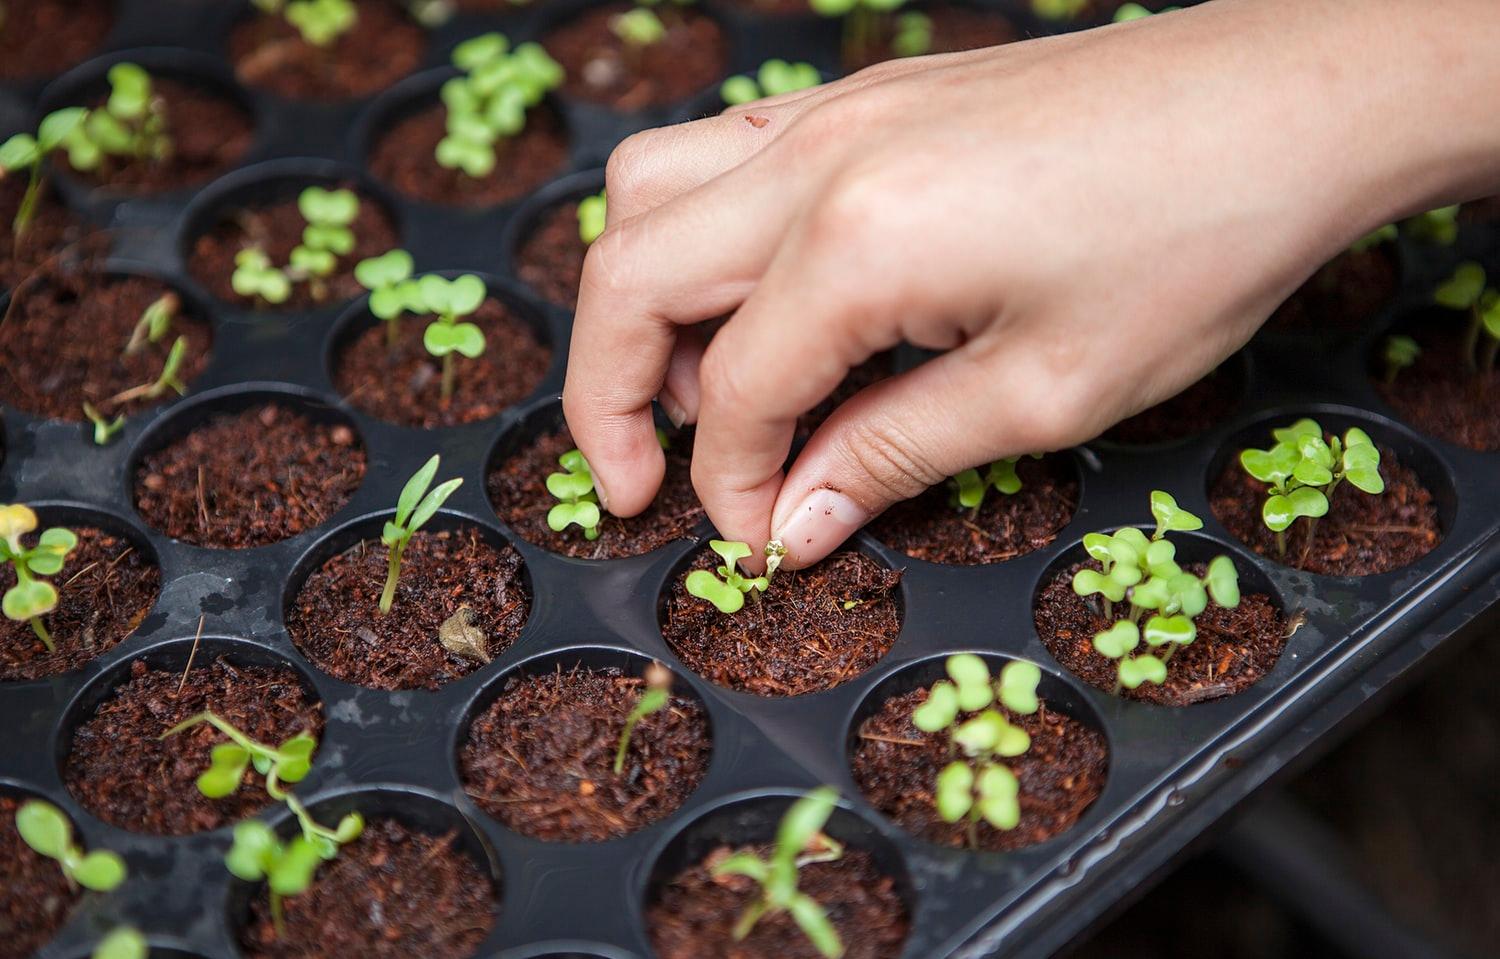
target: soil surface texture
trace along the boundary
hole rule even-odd
[[[19,176],[0,177],[0,290],[14,290],[41,269],[56,266],[67,267],[88,261],[107,250],[108,237],[101,233],[90,233],[91,228],[75,216],[62,203],[49,181],[42,187],[32,220],[18,242],[14,234],[13,224],[24,197],[27,178]]]
[[[519,554],[509,546],[496,549],[474,528],[416,532],[404,552],[392,612],[381,616],[378,606],[387,575],[389,551],[378,539],[364,541],[329,559],[303,583],[286,617],[287,629],[300,649],[324,671],[345,681],[379,689],[434,689],[474,671],[514,643],[528,617],[531,600]],[[446,623],[451,638],[446,644],[441,636]]]
[[[658,959],[821,959],[821,955],[785,911],[764,915],[744,940],[735,943],[731,930],[760,893],[760,885],[745,877],[714,877],[712,868],[734,852],[749,851],[765,859],[771,853],[770,845],[735,848],[721,847],[665,884],[647,910],[648,932]],[[896,959],[909,933],[909,917],[892,880],[881,873],[869,853],[847,848],[840,860],[810,864],[798,870],[798,889],[821,905],[842,941],[844,959]]]
[[[630,4],[612,3],[587,9],[544,36],[543,46],[564,68],[567,76],[562,89],[568,96],[599,103],[621,111],[631,111],[678,102],[718,83],[726,74],[728,58],[727,39],[714,19],[689,7],[668,5],[656,8],[667,31],[661,41],[633,51],[610,29],[614,18],[632,9]]]
[[[1378,372],[1376,386],[1383,399],[1393,407],[1405,421],[1425,433],[1473,450],[1490,451],[1500,449],[1500,367],[1477,373],[1470,371],[1464,359],[1462,322],[1440,326],[1427,324],[1402,331],[1416,340],[1423,350],[1414,365],[1400,372],[1394,382],[1384,382],[1384,370]]]
[[[473,360],[455,354],[454,394],[445,404],[441,395],[443,360],[433,357],[423,344],[423,333],[433,318],[404,315],[399,319],[395,349],[389,347],[387,324],[380,321],[359,333],[339,354],[334,374],[336,387],[354,406],[389,422],[428,428],[459,425],[493,417],[528,396],[543,379],[551,360],[551,350],[539,341],[533,329],[499,301],[488,298],[474,314],[463,319],[478,325],[485,336],[485,351]]]
[[[250,147],[255,133],[250,116],[234,102],[197,85],[153,76],[152,89],[163,110],[172,147],[170,155],[160,161],[106,157],[97,170],[75,171],[73,175],[112,192],[143,194],[176,191],[208,181],[235,165]],[[52,162],[67,165],[66,151],[55,151]],[[100,108],[107,98],[102,95],[91,107]]]
[[[570,200],[544,211],[517,251],[515,268],[518,276],[535,291],[550,302],[571,309],[576,308],[584,259],[588,248],[580,238],[577,218],[578,202]]]
[[[1233,358],[1178,394],[1118,423],[1103,434],[1102,439],[1122,445],[1140,446],[1160,444],[1190,438],[1208,431],[1231,414],[1239,406],[1245,387],[1242,369]]]
[[[1017,474],[1024,484],[1018,492],[1007,496],[990,487],[977,512],[952,506],[952,491],[947,484],[936,486],[912,499],[895,504],[870,525],[870,533],[884,543],[912,557],[931,562],[970,565],[1000,562],[1026,554],[1051,543],[1072,517],[1079,499],[1079,485],[1067,456],[1050,456],[1039,461],[1026,457],[1017,463]]]
[[[1292,629],[1268,595],[1244,592],[1237,607],[1229,610],[1212,603],[1194,621],[1197,632],[1194,642],[1173,654],[1167,665],[1167,680],[1162,686],[1146,682],[1135,690],[1117,690],[1117,663],[1094,650],[1093,637],[1129,614],[1128,603],[1115,604],[1114,617],[1106,618],[1092,601],[1081,598],[1072,590],[1072,577],[1080,568],[1097,568],[1097,563],[1077,564],[1059,573],[1044,586],[1037,598],[1033,616],[1039,636],[1060,664],[1091,685],[1123,697],[1168,706],[1184,706],[1230,696],[1247,689],[1275,667]],[[1185,565],[1188,572],[1203,576],[1206,565]],[[1143,643],[1136,652],[1149,650]]]
[[[273,306],[235,292],[231,284],[237,253],[246,248],[259,247],[278,269],[288,266],[292,249],[301,243],[306,222],[298,208],[296,194],[266,206],[222,210],[216,222],[193,241],[188,266],[194,277],[222,302],[260,309],[301,310],[331,307],[365,293],[352,274],[356,262],[382,254],[400,244],[393,224],[380,203],[367,195],[360,194],[360,210],[351,228],[355,235],[355,249],[348,255],[339,257],[333,274],[316,282],[295,282],[287,302]],[[335,186],[352,190],[353,186],[344,182]]]
[[[388,0],[358,0],[358,18],[353,28],[322,49],[305,42],[283,16],[250,11],[233,30],[229,39],[230,55],[240,81],[293,100],[336,100],[367,96],[381,91],[419,68],[428,38],[403,10],[402,5]]]
[[[1387,489],[1375,497],[1343,483],[1334,493],[1328,514],[1313,527],[1305,518],[1286,531],[1286,555],[1281,557],[1275,534],[1264,526],[1261,512],[1267,486],[1244,471],[1236,456],[1230,460],[1209,493],[1213,513],[1230,532],[1260,555],[1312,573],[1330,576],[1364,576],[1396,570],[1418,560],[1437,546],[1443,537],[1433,496],[1413,470],[1399,462],[1391,451],[1382,447],[1380,470]]]
[[[491,174],[479,178],[439,165],[433,156],[438,142],[446,136],[446,109],[440,104],[435,104],[396,122],[377,142],[368,161],[373,174],[405,195],[433,203],[468,207],[496,205],[518,199],[558,174],[568,162],[568,143],[563,125],[553,111],[544,106],[528,110],[525,128],[516,136],[496,143],[497,163]]]
[[[1346,251],[1322,267],[1273,313],[1265,329],[1282,332],[1357,332],[1366,328],[1376,313],[1396,296],[1398,284],[1398,266],[1394,249],[1390,244],[1381,244],[1361,252]]]
[[[548,841],[598,841],[628,834],[674,813],[698,785],[707,767],[711,750],[706,714],[698,702],[678,696],[640,721],[632,733],[622,773],[615,775],[614,763],[625,720],[647,688],[645,681],[614,668],[592,670],[578,668],[541,675],[510,677],[500,697],[473,721],[459,759],[466,790],[481,808],[518,833]]]
[[[77,422],[86,420],[82,404],[89,401],[103,416],[129,415],[175,399],[179,394],[169,387],[157,397],[126,393],[158,381],[169,353],[178,336],[188,339],[178,377],[188,387],[209,363],[210,329],[168,286],[150,277],[105,275],[88,270],[53,269],[39,274],[16,293],[9,315],[0,326],[0,394],[9,405],[42,417]],[[125,352],[144,311],[164,295],[174,297],[180,305],[167,333],[157,342],[142,341],[133,353]]]
[[[245,548],[277,542],[324,522],[345,504],[365,475],[366,454],[351,426],[316,420],[276,401],[235,413],[219,414],[172,443],[145,454],[136,472],[134,500],[144,521],[173,538],[195,545],[222,548]]]
[[[1015,829],[999,830],[982,821],[974,829],[979,848],[991,851],[1008,851],[1039,843],[1071,828],[1103,791],[1108,769],[1108,750],[1104,736],[1093,728],[1043,704],[1035,715],[1007,717],[1032,737],[1029,751],[1005,763],[1019,779],[1021,818]],[[851,764],[855,780],[870,803],[922,840],[956,848],[970,848],[966,823],[944,823],[934,808],[934,787],[939,772],[953,760],[947,733],[924,733],[911,724],[911,712],[927,700],[928,690],[919,689],[891,698],[861,724]]]
[[[77,887],[71,887],[57,862],[34,851],[24,842],[14,827],[15,814],[25,800],[14,796],[0,796],[0,959],[26,959],[51,940],[66,921],[74,904],[81,894]]]
[[[723,561],[705,547],[671,584],[663,602],[661,628],[666,641],[689,668],[719,685],[764,696],[793,696],[832,688],[872,667],[893,645],[901,627],[898,587],[902,575],[857,552],[842,551],[805,570],[779,572],[761,599],[749,598],[740,612],[730,615],[687,593],[683,582],[691,569],[716,569]]]
[[[124,538],[94,527],[69,526],[78,537],[78,546],[69,554],[62,570],[49,579],[59,592],[57,608],[42,618],[57,650],[50,653],[28,623],[0,619],[0,681],[31,680],[64,673],[77,668],[116,645],[135,630],[153,607],[161,588],[160,570],[148,555]],[[0,568],[0,594],[16,585],[14,568],[7,564]],[[35,533],[22,539],[28,546],[34,545]],[[62,524],[47,522],[44,514],[40,529]]]
[[[5,4],[4,30],[0,34],[0,79],[9,80],[39,78],[61,73],[83,61],[96,51],[113,25],[113,4],[108,0],[12,0]]]
[[[471,857],[455,846],[456,834],[434,836],[410,829],[394,819],[378,818],[368,822],[361,837],[341,849],[337,859],[321,865],[308,891],[284,900],[285,931],[278,936],[272,917],[267,892],[263,889],[251,903],[249,921],[238,937],[247,956],[268,959],[321,959],[328,956],[357,956],[384,959],[468,959],[494,925],[497,889]]]
[[[239,665],[225,658],[210,659],[200,652],[190,669],[151,669],[142,660],[132,663],[127,678],[74,733],[62,775],[70,792],[98,818],[124,829],[156,835],[180,835],[216,829],[246,818],[275,802],[265,792],[263,778],[250,767],[239,790],[222,799],[205,798],[196,787],[196,778],[210,766],[212,748],[230,739],[206,722],[162,740],[165,731],[200,712],[209,709],[256,741],[275,746],[304,730],[321,738],[323,719],[321,704],[304,688],[297,673],[288,668]]]
[[[635,517],[623,518],[604,513],[596,540],[588,541],[579,527],[571,526],[560,533],[552,531],[546,521],[549,510],[558,502],[546,488],[546,476],[561,469],[557,459],[577,446],[566,428],[542,436],[504,460],[488,477],[488,494],[499,518],[523,539],[538,546],[579,559],[616,559],[650,552],[676,540],[693,538],[704,514],[691,484],[692,433],[673,433],[670,438],[671,448],[665,451],[666,472],[663,484],[651,506]]]

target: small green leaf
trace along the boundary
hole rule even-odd
[[[969,813],[973,805],[973,789],[975,777],[971,768],[963,761],[954,761],[945,766],[939,773],[936,780],[935,797],[935,805],[940,818],[949,823],[957,822]]]
[[[932,686],[925,701],[914,709],[912,715],[913,725],[921,731],[933,733],[946,729],[954,723],[959,711],[958,694],[956,688],[948,681],[939,681]]]
[[[1166,681],[1166,664],[1154,656],[1144,655],[1121,661],[1118,668],[1118,678],[1122,687],[1132,690],[1147,682],[1160,685]]]
[[[1437,287],[1434,293],[1434,300],[1437,304],[1446,308],[1463,310],[1471,309],[1479,300],[1485,288],[1487,277],[1484,268],[1476,262],[1466,261],[1458,266],[1452,276]]]
[[[73,870],[73,878],[82,886],[93,891],[108,892],[119,886],[127,877],[127,868],[122,858],[117,854],[108,850],[96,850],[86,854]]]
[[[958,502],[961,507],[968,509],[974,509],[981,505],[985,494],[986,486],[976,469],[967,469],[953,477],[953,481],[956,485]]]
[[[752,852],[739,852],[731,855],[717,863],[711,871],[714,876],[738,875],[747,877],[759,883],[764,883],[769,875],[766,863]]]
[[[777,829],[773,861],[795,861],[796,856],[809,847],[826,825],[832,815],[838,800],[838,793],[832,786],[823,786],[809,792],[793,803],[783,817]]]
[[[317,869],[323,860],[322,854],[315,843],[302,836],[297,836],[288,843],[284,851],[275,861],[267,872],[267,881],[272,892],[284,896],[299,894],[308,888]]]
[[[720,96],[724,103],[731,106],[741,105],[760,99],[762,95],[761,89],[756,80],[746,75],[735,75],[725,80],[720,88]]]
[[[353,191],[348,189],[327,189],[317,186],[311,186],[302,191],[298,199],[299,211],[308,223],[319,225],[347,226],[356,219],[359,209],[359,198]]]
[[[110,932],[100,941],[91,954],[90,959],[147,959],[150,947],[143,935],[136,929],[129,927],[118,927]]]
[[[46,802],[34,799],[23,802],[15,816],[17,830],[25,843],[39,854],[55,860],[61,859],[72,845],[72,827],[65,815],[56,807]]]
[[[1122,619],[1106,630],[1096,635],[1093,640],[1093,646],[1100,654],[1112,659],[1119,659],[1136,648],[1140,639],[1139,630],[1135,623]]]
[[[18,583],[5,592],[0,604],[6,617],[18,622],[23,622],[50,612],[55,608],[58,598],[57,590],[50,584],[44,581],[27,579]]]
[[[737,568],[738,561],[752,555],[752,550],[748,544],[740,541],[727,541],[712,539],[709,543],[710,549],[723,560],[725,568],[732,572]]]
[[[823,908],[812,898],[802,893],[795,893],[787,903],[787,910],[793,920],[825,959],[839,959],[843,954],[844,947],[838,934]]]
[[[1232,560],[1227,556],[1218,556],[1209,563],[1204,579],[1204,583],[1215,604],[1228,609],[1237,608],[1241,598],[1237,571]]]
[[[1083,569],[1075,573],[1072,583],[1073,591],[1082,598],[1097,594],[1101,595],[1111,602],[1119,602],[1124,599],[1127,587],[1095,570]]]
[[[1040,703],[1037,694],[1037,689],[1041,679],[1041,670],[1032,663],[1020,661],[1011,661],[1002,668],[999,681],[999,699],[1005,707],[1015,713],[1028,716],[1038,711]]]
[[[406,482],[399,494],[394,519],[396,525],[404,528],[422,497],[433,481],[440,466],[440,455],[434,454]]]
[[[412,515],[408,528],[414,531],[425,525],[436,513],[446,501],[463,483],[462,478],[455,478],[446,481],[431,490],[418,506]]]
[[[280,856],[281,842],[269,825],[256,820],[246,820],[234,825],[232,845],[225,858],[226,867],[235,877],[252,882],[264,878],[267,865]]]
[[[1157,523],[1157,532],[1155,538],[1159,539],[1163,533],[1171,531],[1193,531],[1201,529],[1203,525],[1202,520],[1187,510],[1180,508],[1172,496],[1164,491],[1156,490],[1150,494],[1151,511]]]
[[[1278,443],[1289,445],[1296,449],[1304,438],[1311,437],[1322,439],[1324,435],[1324,430],[1318,422],[1310,418],[1302,418],[1287,427],[1272,430],[1273,436]]]
[[[723,613],[730,614],[737,612],[744,606],[745,594],[725,583],[708,570],[694,570],[685,578],[684,587],[689,594],[711,603]]]
[[[492,62],[506,55],[510,47],[508,39],[504,34],[497,32],[489,32],[471,38],[462,42],[455,47],[452,54],[452,64],[463,71],[471,71],[484,64]]]
[[[25,133],[18,133],[6,140],[0,147],[0,170],[14,172],[28,169],[39,161],[45,153],[39,147],[38,142],[32,135]]]
[[[959,708],[966,712],[972,712],[989,707],[994,698],[990,672],[984,659],[972,654],[957,654],[947,658],[945,670],[956,686]]]
[[[577,212],[580,240],[587,245],[591,244],[605,231],[607,219],[607,200],[604,190],[599,193],[586,197],[579,201]]]
[[[1171,643],[1180,646],[1190,645],[1196,637],[1196,629],[1191,619],[1183,614],[1167,617],[1155,615],[1148,619],[1143,631],[1143,637],[1148,646],[1155,648]]]
[[[1014,829],[1018,825],[1020,816],[1019,795],[1019,781],[1010,769],[1002,765],[993,764],[985,767],[977,779],[975,789],[979,796],[977,807],[981,816],[993,827],[1002,830]]]
[[[76,130],[80,129],[87,116],[87,109],[80,107],[71,107],[54,111],[43,118],[39,125],[34,149],[41,154],[48,153],[62,144],[66,138]],[[0,167],[11,169],[10,165],[0,155]]]
[[[358,838],[363,832],[365,824],[363,816],[358,812],[349,812],[342,817],[335,831],[335,841],[341,845],[347,844]]]

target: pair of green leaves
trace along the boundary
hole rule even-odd
[[[165,731],[160,738],[164,739],[206,723],[229,738],[230,742],[217,744],[212,751],[209,768],[199,775],[195,785],[206,798],[217,799],[233,794],[241,786],[246,770],[252,766],[267,780],[267,792],[280,799],[279,783],[297,783],[304,779],[310,770],[312,756],[317,747],[317,739],[307,732],[299,733],[276,747],[258,742],[212,711],[202,711]]]
[[[17,583],[6,591],[0,604],[6,617],[19,622],[30,621],[50,650],[53,644],[37,618],[53,610],[58,602],[58,593],[53,585],[38,577],[52,576],[61,571],[68,555],[77,545],[77,536],[71,531],[60,527],[48,528],[38,538],[35,546],[27,547],[21,538],[37,529],[38,520],[34,511],[22,504],[0,505],[0,561],[9,562],[16,572]]]
[[[1395,382],[1400,372],[1414,365],[1421,356],[1422,349],[1415,339],[1410,336],[1402,334],[1393,334],[1386,337],[1382,346],[1382,356],[1386,371],[1385,382],[1389,385]]]
[[[364,827],[364,819],[356,812],[343,816],[336,830],[310,835],[305,832],[284,842],[270,826],[257,820],[239,822],[234,828],[232,845],[225,857],[226,867],[234,876],[248,882],[266,881],[272,894],[281,897],[300,894],[308,888],[320,864],[336,858],[340,847],[358,838]]]
[[[484,301],[487,291],[480,277],[468,274],[449,279],[429,273],[418,280],[417,291],[424,312],[435,315],[436,319],[424,330],[423,343],[428,352],[436,358],[455,353],[471,359],[482,355],[485,349],[484,335],[476,323],[459,322],[459,318],[474,313]]]
[[[637,48],[649,46],[659,42],[666,36],[667,30],[659,16],[653,11],[641,5],[611,18],[610,30],[628,46]]]
[[[833,787],[823,786],[794,801],[778,825],[774,847],[768,860],[748,851],[735,853],[717,864],[712,871],[715,876],[737,875],[746,877],[761,885],[761,894],[742,914],[733,931],[736,941],[743,940],[764,915],[785,911],[824,957],[838,959],[844,952],[842,941],[821,905],[798,889],[798,870],[806,864],[836,860],[842,856],[843,847],[822,833],[837,804],[838,794]]]
[[[81,107],[72,107],[59,110],[49,114],[41,120],[35,135],[28,133],[17,133],[0,145],[0,169],[7,173],[30,171],[40,166],[43,160],[51,151],[60,147],[85,121],[88,111]]]
[[[298,208],[306,223],[302,235],[302,242],[290,252],[290,265],[293,270],[307,277],[328,277],[336,269],[338,258],[352,252],[355,246],[355,235],[351,227],[359,213],[360,203],[358,196],[352,190],[340,188],[332,190],[313,185],[302,191],[298,198]]]
[[[165,111],[154,95],[150,75],[136,63],[121,62],[112,66],[107,75],[112,90],[103,108],[88,111],[82,124],[72,128],[62,141],[61,146],[67,153],[70,165],[79,170],[92,170],[100,167],[105,155],[144,159],[163,159],[172,152],[172,141],[167,131]]]
[[[1009,768],[999,763],[982,763],[977,771],[966,762],[955,760],[944,767],[937,776],[934,805],[944,822],[954,823],[972,815],[1001,830],[1014,829],[1020,821],[1019,780]]]
[[[462,478],[450,479],[433,488],[432,484],[440,465],[440,456],[435,454],[411,476],[400,492],[394,516],[383,525],[381,541],[389,550],[387,579],[379,603],[379,610],[382,615],[390,611],[399,579],[401,560],[405,549],[416,532],[432,518],[447,500],[462,484]]]
[[[1488,285],[1487,273],[1478,262],[1466,261],[1458,266],[1453,275],[1438,286],[1433,297],[1436,304],[1450,309],[1472,311],[1484,331],[1491,337],[1500,339],[1500,291]]]
[[[107,892],[119,886],[127,876],[127,867],[120,855],[108,850],[97,850],[86,853],[74,843],[72,824],[58,808],[44,801],[32,799],[22,803],[16,814],[16,827],[23,841],[38,854],[57,861],[70,882],[94,891]]]
[[[1021,490],[1023,485],[1016,471],[1020,457],[1009,457],[989,463],[982,475],[978,469],[967,469],[952,477],[949,482],[956,507],[971,510],[978,510],[982,505],[988,489],[993,488],[1003,495],[1013,495]],[[1033,454],[1033,459],[1041,459],[1040,454]]]
[[[897,17],[891,41],[891,50],[898,57],[912,57],[925,55],[931,51],[933,39],[933,25],[930,17],[920,12],[908,12]]]
[[[353,0],[291,0],[284,5],[284,16],[287,22],[297,30],[305,42],[316,47],[327,47],[354,27],[358,18],[357,8]],[[283,9],[280,0],[272,0],[272,11]]]
[[[292,288],[290,279],[283,270],[276,268],[263,250],[258,247],[248,247],[237,252],[235,256],[235,269],[231,276],[231,287],[237,295],[249,298],[257,298],[274,305],[284,303],[289,299]]]
[[[598,194],[587,196],[580,200],[577,209],[577,217],[580,240],[586,245],[591,245],[604,231],[607,221],[607,199],[605,190],[601,190]]]
[[[743,608],[746,595],[753,591],[762,593],[768,588],[769,580],[767,576],[747,577],[739,572],[738,561],[753,555],[748,543],[737,541],[710,540],[709,546],[725,562],[714,571],[700,569],[689,572],[683,585],[689,594],[711,603],[724,614],[733,614]]]
[[[388,322],[396,320],[404,310],[418,311],[422,304],[418,282],[412,279],[414,260],[409,252],[396,248],[378,256],[365,259],[356,264],[354,274],[356,281],[370,292],[369,309],[374,316]]]
[[[1377,495],[1386,488],[1379,469],[1380,453],[1365,430],[1353,426],[1340,438],[1325,439],[1323,428],[1315,420],[1304,418],[1285,428],[1273,430],[1276,445],[1266,450],[1248,449],[1241,452],[1240,463],[1247,473],[1270,486],[1269,495],[1262,508],[1263,523],[1274,532],[1282,532],[1300,518],[1319,518],[1328,512],[1330,495],[1339,483],[1345,481],[1368,494]]]
[[[560,533],[572,525],[580,526],[588,540],[597,539],[602,518],[591,468],[580,450],[574,449],[563,454],[558,461],[563,471],[549,474],[545,482],[549,492],[558,502],[549,509],[547,520],[549,528]]]
[[[1031,663],[1016,661],[1007,663],[1002,669],[998,678],[992,677],[985,659],[973,654],[955,654],[945,661],[945,671],[949,679],[934,684],[923,704],[914,709],[912,720],[915,726],[925,732],[937,732],[953,727],[960,713],[971,713],[986,709],[998,701],[1012,712],[1023,715],[1035,713],[1040,706],[1036,690],[1041,678],[1040,669]]]
[[[822,78],[816,67],[809,63],[803,62],[790,63],[785,60],[772,58],[762,63],[753,77],[748,75],[736,75],[725,80],[720,89],[721,98],[728,106],[740,105],[764,98],[811,88],[822,84]]]

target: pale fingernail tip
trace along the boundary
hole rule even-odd
[[[666,393],[658,397],[658,403],[674,428],[681,428],[687,420],[687,413],[683,407]]]
[[[851,498],[837,490],[823,488],[812,490],[801,502],[776,534],[776,538],[786,545],[790,561],[800,566],[816,561],[831,552],[868,521],[869,515]]]

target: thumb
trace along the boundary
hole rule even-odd
[[[1043,359],[1009,346],[1002,353],[984,349],[976,342],[941,356],[913,370],[872,385],[839,407],[811,438],[783,482],[772,513],[771,534],[787,548],[786,568],[801,568],[823,559],[866,523],[897,501],[913,497],[963,470],[1005,457],[1052,450],[1086,440],[1098,427],[1094,415],[1073,416],[1070,411],[1092,409],[1083,394],[1085,385],[1067,376],[1053,377]],[[1030,397],[1046,397],[1046,404],[1027,403]],[[1070,392],[1080,397],[1077,404],[1064,399]],[[1038,416],[1042,404],[1051,412]]]

